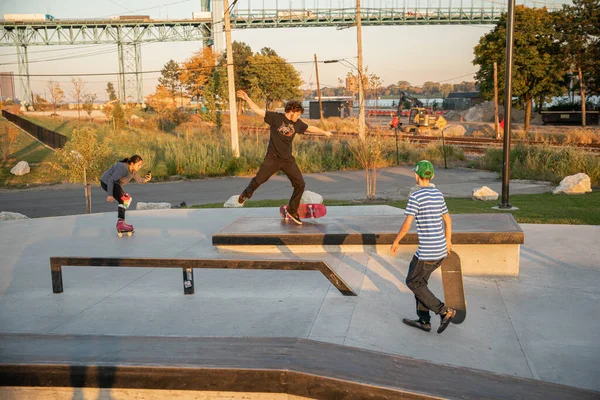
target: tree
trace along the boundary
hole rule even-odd
[[[85,88],[85,84],[82,80],[81,78],[76,79],[72,77],[72,81],[73,87],[72,94],[77,106],[78,118],[78,122],[80,119],[80,104],[82,104],[84,96],[86,95]]]
[[[75,129],[64,148],[56,150],[56,155],[59,162],[58,166],[66,176],[68,180],[75,183],[80,182],[84,183],[87,204],[90,211],[91,206],[90,189],[88,183],[92,181],[97,182],[110,161],[111,155],[111,150],[107,141],[99,142],[96,131],[90,128],[84,128],[80,129]]]
[[[410,86],[411,88],[410,82],[406,81],[398,81],[397,86],[399,90],[405,92],[409,91]]]
[[[423,90],[423,94],[425,94],[431,96],[436,96],[440,94],[440,83],[438,82],[427,81],[423,84],[422,88]]]
[[[272,55],[273,51],[265,47],[261,52],[252,56],[249,60],[249,76],[250,86],[249,90],[251,97],[266,99],[266,109],[271,108],[274,102],[292,99],[300,96],[299,87],[302,83],[300,75],[296,69],[284,59],[276,55]]]
[[[515,8],[516,27],[514,37],[513,76],[513,95],[518,97],[518,101],[525,106],[525,131],[529,130],[532,105],[533,99],[548,99],[553,96],[561,94],[562,90],[561,83],[566,72],[564,66],[555,58],[560,56],[559,48],[554,29],[553,18],[545,8],[533,9],[520,5]],[[493,74],[493,63],[498,62],[498,84],[500,93],[504,92],[506,29],[506,14],[503,13],[497,26],[489,33],[483,36],[474,50],[475,56],[473,64],[479,65],[479,70],[476,75],[480,90],[484,97],[489,100],[493,98],[494,83]]]
[[[205,47],[200,51],[194,53],[192,57],[184,62],[181,70],[180,78],[190,96],[197,99],[198,101],[205,96],[205,87],[213,75],[215,67],[216,56],[211,47]]]
[[[38,94],[36,94],[35,97],[35,108],[39,111],[44,111],[47,109],[48,105],[48,101],[44,98],[42,97]]]
[[[272,49],[268,47],[265,47],[260,50],[259,54],[263,56],[266,56],[279,57],[275,50]]]
[[[600,61],[598,47],[600,47],[600,0],[573,0],[573,5],[563,5],[563,9],[556,13],[556,29],[559,33],[560,45],[562,51],[565,69],[577,72],[581,101],[582,119],[582,126],[586,126],[586,96],[588,88],[593,92],[600,90],[600,78],[598,72]]]
[[[180,78],[181,71],[179,66],[174,60],[170,60],[163,68],[161,71],[162,76],[158,78],[159,85],[167,89],[172,99],[174,104],[176,104],[175,98],[181,91],[183,86],[182,85]]]
[[[366,177],[366,196],[367,200],[374,200],[376,192],[377,168],[381,161],[382,151],[382,141],[379,134],[370,134],[363,140],[356,139],[352,142],[349,149],[359,162],[365,171]]]
[[[169,89],[164,86],[160,85],[156,89],[156,93],[147,96],[146,101],[149,106],[159,115],[160,126],[164,131],[164,123],[172,117],[174,112],[177,108],[176,105],[169,101],[170,93]]]
[[[112,112],[112,116],[113,126],[114,131],[118,133],[123,129],[126,123],[125,113],[122,105],[118,100],[114,105]]]
[[[62,102],[64,98],[64,92],[61,88],[59,82],[50,81],[48,84],[49,93],[50,97],[50,102],[52,106],[53,111],[53,115],[57,115],[56,111]]]
[[[249,72],[248,68],[249,64],[248,60],[253,54],[252,49],[246,43],[234,41],[232,44],[232,49],[234,68],[234,79],[237,88],[247,91],[250,91],[250,85]],[[238,104],[237,109],[239,115],[242,112],[243,100],[237,98]],[[225,55],[222,56],[220,64],[225,66],[226,62]]]
[[[93,94],[88,93],[84,95],[84,100],[83,109],[87,112],[89,120],[91,121],[91,115],[94,109],[94,105],[97,99],[97,95],[95,93]]]
[[[16,142],[18,137],[19,131],[14,125],[10,123],[5,121],[0,121],[0,146],[2,158],[2,161],[7,161],[9,157],[14,151],[14,146]]]
[[[117,99],[117,98],[114,87],[111,81],[107,83],[106,91],[109,97],[109,101],[116,101]]]
[[[375,100],[375,104],[377,104],[377,100],[379,93],[380,90],[382,86],[382,81],[380,77],[373,73],[368,74],[368,84],[367,88],[369,88],[372,92],[373,97]]]
[[[440,94],[442,98],[447,98],[449,94],[453,91],[453,85],[451,84],[441,84],[440,89]]]

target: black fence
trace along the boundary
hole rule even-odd
[[[64,147],[67,141],[67,137],[65,136],[49,130],[35,124],[14,114],[10,113],[5,110],[2,110],[2,116],[30,134],[46,145],[54,149],[56,149]]]

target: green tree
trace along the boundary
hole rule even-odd
[[[174,104],[176,103],[176,99],[177,95],[181,92],[183,87],[180,78],[181,71],[179,65],[175,61],[171,59],[165,65],[161,71],[162,76],[158,78],[159,85],[163,86],[167,89]]]
[[[109,97],[109,101],[113,101],[117,100],[117,98],[114,87],[111,81],[107,83],[106,91]]]
[[[431,96],[436,96],[440,94],[440,83],[437,82],[427,81],[423,84],[422,88],[423,90],[423,94]]]
[[[50,97],[50,102],[52,106],[53,111],[53,115],[57,115],[56,111],[61,104],[64,99],[64,92],[60,86],[59,82],[50,81],[48,84],[49,93]]]
[[[440,94],[442,97],[443,98],[447,98],[449,94],[453,91],[453,85],[451,84],[441,84],[440,87]]]
[[[596,93],[600,90],[600,58],[599,54],[600,40],[600,0],[573,0],[573,5],[563,5],[562,10],[556,12],[556,29],[559,35],[562,58],[565,68],[576,73],[578,78],[578,83],[581,100],[582,120],[582,125],[586,126],[586,104],[587,92]]]
[[[72,82],[73,86],[72,93],[73,99],[75,100],[77,109],[78,117],[78,121],[80,120],[80,116],[81,106],[84,100],[84,96],[86,95],[85,84],[81,78],[76,79],[72,77]]]
[[[118,133],[123,129],[126,123],[125,112],[121,103],[118,101],[114,103],[114,107],[112,111],[112,115],[113,127],[114,131]]]
[[[251,47],[245,43],[234,41],[232,44],[232,49],[234,68],[234,79],[236,88],[248,91],[250,90],[251,84],[249,73],[249,59],[253,54]],[[237,108],[238,114],[241,114],[244,102],[240,99],[237,99]],[[221,59],[220,65],[226,66],[226,60],[224,55]]]
[[[98,182],[101,175],[110,162],[111,152],[110,146],[106,140],[99,142],[96,130],[89,128],[84,128],[80,129],[75,129],[64,147],[56,151],[58,163],[58,167],[71,183],[84,182],[85,194],[89,210],[92,199],[87,196],[92,194],[88,186],[88,182]]]
[[[560,55],[558,42],[556,38],[552,16],[545,8],[533,9],[520,5],[515,8],[515,23],[513,69],[513,95],[518,97],[518,102],[525,106],[525,120],[524,125],[525,131],[529,130],[533,99],[548,99],[553,96],[561,94],[563,90],[561,84],[566,71],[564,67],[557,59]],[[498,62],[498,81],[499,91],[502,99],[504,90],[506,31],[506,14],[503,13],[497,26],[489,33],[483,36],[474,50],[475,56],[473,64],[480,66],[475,78],[485,99],[492,99],[494,90],[493,67],[494,62]]]
[[[94,92],[93,94],[89,93],[84,95],[84,99],[83,108],[86,112],[88,115],[89,120],[91,121],[91,115],[94,109],[94,106],[97,99],[97,96]]]
[[[273,50],[265,48],[248,59],[249,81],[250,82],[249,93],[253,98],[266,98],[266,109],[271,108],[274,102],[292,99],[300,96],[300,92],[299,87],[302,83],[300,75],[296,69],[284,59],[274,54]]]

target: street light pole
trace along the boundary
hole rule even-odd
[[[358,67],[359,89],[359,136],[361,140],[365,140],[366,136],[366,124],[365,120],[364,99],[363,73],[362,44],[361,20],[360,5],[360,0],[356,0],[356,12],[357,34]]]
[[[514,209],[509,202],[510,157],[510,138],[511,122],[512,100],[512,78],[513,56],[513,42],[514,32],[515,10],[515,0],[508,0],[506,51],[505,84],[504,109],[505,107],[504,122],[503,159],[502,192],[502,201],[498,208],[505,210]]]

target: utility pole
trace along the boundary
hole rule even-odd
[[[361,140],[365,140],[366,136],[366,126],[365,117],[364,102],[363,69],[362,44],[361,22],[360,5],[360,0],[356,0],[356,11],[357,33],[357,41],[358,63],[359,92],[359,136]]]
[[[506,60],[504,104],[505,113],[504,118],[503,159],[502,188],[502,201],[498,208],[504,210],[513,210],[518,209],[509,204],[510,156],[510,136],[511,122],[512,100],[512,80],[513,58],[514,29],[515,15],[515,0],[508,0],[506,48]]]
[[[239,158],[240,155],[238,133],[236,95],[234,77],[234,72],[231,37],[230,14],[228,0],[224,0],[224,19],[226,42],[227,75],[228,79],[229,99],[230,121],[231,133],[232,153],[235,158]]]
[[[494,68],[494,114],[495,132],[496,138],[499,139],[500,137],[499,131],[498,110],[499,106],[498,105],[498,87],[497,66],[497,62],[494,62],[493,66]]]
[[[322,103],[320,85],[319,80],[318,67],[317,58],[316,54],[314,54],[314,58],[316,73],[317,90],[318,96],[319,105],[320,117],[321,123],[324,120],[323,113]]]

